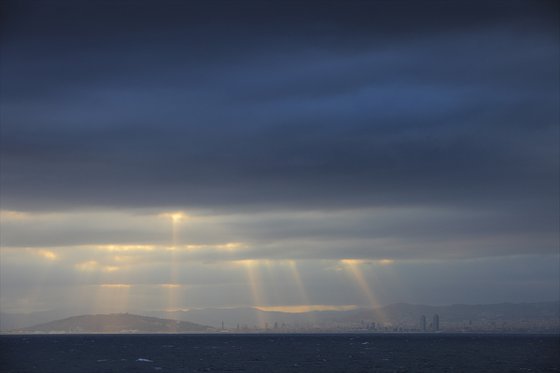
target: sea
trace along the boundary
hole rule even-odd
[[[130,334],[0,335],[0,372],[54,372],[58,373],[73,372],[258,372],[270,373],[277,372],[392,372],[560,372],[560,335],[430,334],[420,334],[162,334]]]

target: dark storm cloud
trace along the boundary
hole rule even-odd
[[[7,2],[2,53],[2,207],[6,209],[55,209],[90,206],[114,207],[167,206],[214,208],[341,208],[366,205],[430,205],[493,206],[550,223],[557,197],[558,137],[558,25],[552,14],[557,10],[551,2],[498,4],[442,3],[329,2],[303,5],[299,2],[206,2],[202,4],[171,2],[82,2]]]

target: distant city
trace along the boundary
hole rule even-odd
[[[434,314],[428,323],[426,316],[422,315],[417,325],[403,324],[386,324],[373,321],[363,320],[359,322],[335,323],[297,323],[293,324],[285,323],[265,323],[264,328],[256,325],[238,324],[233,328],[222,327],[217,331],[230,332],[239,332],[243,333],[250,332],[294,333],[303,332],[309,333],[316,332],[344,332],[358,333],[362,332],[377,333],[411,333],[420,332],[424,333],[435,332],[446,332],[450,333],[463,332],[522,333],[560,333],[560,320],[524,320],[512,321],[470,320],[464,322],[440,321],[439,314]]]
[[[317,324],[307,323],[291,325],[290,324],[274,322],[272,325],[266,322],[264,328],[260,328],[256,325],[250,326],[237,324],[235,329],[225,328],[224,321],[219,331],[240,332],[299,332],[303,331],[310,332],[331,332],[335,331],[342,332],[437,332],[441,331],[440,326],[439,315],[434,314],[431,321],[428,325],[425,314],[421,316],[418,327],[385,325],[381,323],[373,321],[370,322],[362,320],[359,324],[354,323],[344,324]],[[465,328],[463,331],[467,331]]]
[[[433,306],[402,304],[396,304],[375,309],[360,309],[341,311],[319,311],[295,313],[265,311],[254,308],[237,308],[225,309],[213,308],[185,311],[166,312],[158,311],[131,313],[115,313],[100,315],[65,315],[59,312],[21,315],[15,314],[1,314],[0,321],[2,333],[268,333],[463,333],[467,332],[488,333],[560,333],[560,308],[558,302],[542,302],[540,303],[510,303],[486,305],[467,305]]]

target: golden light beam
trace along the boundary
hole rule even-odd
[[[118,313],[128,312],[129,304],[130,292],[133,286],[127,282],[128,273],[130,269],[126,263],[122,263],[118,255],[111,255],[111,261],[99,256],[96,260],[92,259],[74,264],[74,268],[81,273],[82,278],[88,283],[92,284],[84,288],[84,291],[92,294],[88,297],[91,301],[90,309],[95,313],[119,312]],[[107,245],[107,251],[121,251],[111,246]]]
[[[252,259],[241,261],[245,264],[246,268],[247,277],[251,291],[253,302],[253,306],[258,309],[258,307],[264,305],[264,297],[262,289],[260,285],[261,281],[259,270],[259,263],[257,260],[253,260]],[[259,312],[257,317],[258,317],[259,328],[264,328],[267,322],[266,318]]]
[[[380,310],[380,305],[376,298],[374,293],[371,287],[366,280],[362,270],[360,267],[363,263],[363,261],[354,259],[344,259],[340,261],[344,267],[352,276],[355,282],[358,286],[363,294],[366,298],[369,304],[373,311],[376,318],[383,323],[387,323],[387,318]]]
[[[186,219],[187,215],[181,211],[173,212],[161,214],[165,217],[169,218],[171,221],[171,241],[170,256],[171,254],[170,275],[169,282],[165,288],[167,293],[167,309],[175,309],[179,308],[178,299],[178,293],[181,289],[178,283],[178,275],[177,250],[180,243],[179,233],[180,223]]]
[[[291,273],[293,279],[295,283],[302,301],[306,305],[310,303],[308,297],[307,292],[304,286],[295,260],[289,260],[288,263]]]
[[[310,301],[305,287],[303,283],[295,260],[289,260],[288,263],[291,272],[292,278],[296,286],[300,299],[302,303],[302,309],[309,308]],[[314,315],[308,312],[309,321],[314,325],[316,321]]]
[[[172,248],[175,248],[178,244],[179,240],[178,233],[178,229],[179,225],[182,221],[186,220],[188,216],[184,212],[180,211],[173,212],[165,212],[158,215],[171,221],[172,234]]]

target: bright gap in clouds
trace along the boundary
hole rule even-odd
[[[1,263],[2,311],[24,312],[61,307],[86,306],[92,312],[116,311],[167,310],[212,307],[254,307],[264,310],[282,310],[286,312],[351,309],[359,307],[377,308],[392,302],[449,303],[460,301],[466,296],[473,302],[516,301],[521,292],[527,300],[551,299],[556,289],[555,270],[546,259],[555,253],[545,251],[523,250],[522,245],[515,246],[516,238],[460,225],[464,220],[472,217],[472,212],[408,209],[364,210],[326,212],[227,214],[192,213],[156,213],[148,211],[99,211],[40,213],[3,213],[2,258]],[[453,230],[453,238],[445,239],[439,231],[430,229],[434,224]],[[479,281],[486,284],[487,291],[473,293],[468,285]],[[536,263],[543,270],[538,273],[527,270],[526,262]],[[444,285],[434,273],[443,273],[447,279]],[[511,278],[530,278],[534,280],[517,283]],[[468,239],[457,240],[463,228]],[[479,219],[493,219],[492,215],[478,214]],[[477,271],[478,279],[472,279],[472,271]],[[427,225],[420,217],[433,220]],[[482,241],[488,250],[479,250]],[[75,230],[85,234],[76,238]],[[382,321],[383,315],[375,314]]]

